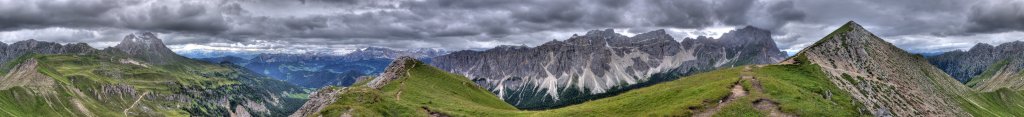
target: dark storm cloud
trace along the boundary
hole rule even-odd
[[[1024,1],[1015,1],[1001,2],[990,1],[986,2],[983,2],[971,8],[969,17],[970,25],[967,31],[976,32],[1001,32],[1015,30],[1024,30]]]
[[[207,4],[193,3],[161,4],[142,1],[126,0],[30,0],[11,1],[3,1],[8,4],[0,9],[0,24],[0,31],[6,31],[24,29],[35,29],[51,27],[90,28],[121,28],[146,31],[203,33],[218,33],[229,29],[222,13],[214,8],[209,8]],[[131,6],[139,6],[139,8],[131,8]]]
[[[417,48],[422,47],[456,49],[483,48],[504,44],[535,45],[554,39],[563,39],[574,33],[582,33],[588,30],[612,28],[638,33],[660,29],[689,29],[700,30],[716,27],[739,27],[749,25],[771,30],[784,50],[797,50],[818,39],[830,30],[846,21],[855,20],[880,36],[894,38],[900,47],[927,49],[944,47],[928,47],[929,42],[957,42],[953,41],[928,41],[919,36],[935,36],[940,39],[953,39],[949,36],[964,36],[1024,30],[1024,5],[1021,1],[907,0],[798,1],[786,0],[127,0],[0,0],[0,32],[17,33],[30,36],[32,31],[50,32],[61,31],[53,28],[66,28],[75,30],[66,32],[81,35],[89,33],[98,34],[120,34],[137,31],[157,31],[163,34],[170,45],[197,44],[215,46],[289,46],[259,43],[292,44],[297,48],[317,46],[331,47],[378,46],[397,48]],[[91,36],[95,38],[107,38],[120,36]],[[116,42],[119,38],[106,40]],[[989,37],[1009,37],[1005,36],[984,36]]]
[[[55,2],[31,1],[4,1],[4,3],[11,3],[0,8],[0,23],[0,30],[12,30],[24,28],[41,28],[53,26],[93,26],[101,24],[109,24],[114,19],[104,17],[108,11],[119,7],[120,5],[129,3],[112,0],[105,0],[101,1],[77,1]]]

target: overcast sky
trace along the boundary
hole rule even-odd
[[[551,40],[565,40],[573,34],[582,34],[589,30],[612,28],[627,35],[666,28],[676,39],[705,35],[715,37],[734,28],[749,25],[770,30],[781,50],[795,52],[811,44],[847,21],[854,20],[895,45],[913,52],[937,52],[968,48],[978,43],[997,44],[1024,39],[1024,0],[589,0],[585,1],[555,0],[293,0],[0,0],[0,41],[7,43],[30,39],[67,43],[84,42],[98,48],[116,45],[126,34],[141,31],[156,32],[173,50],[238,50],[264,52],[298,52],[314,50],[326,50],[342,53],[359,47],[376,46],[400,49],[423,48],[440,48],[452,50],[490,48],[499,45],[522,45],[535,46]]]

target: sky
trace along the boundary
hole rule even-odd
[[[242,51],[278,53],[322,51],[344,53],[360,48],[373,46],[400,49],[431,48],[454,50],[491,48],[500,45],[520,45],[535,46],[551,40],[564,40],[575,34],[583,34],[589,30],[614,29],[625,36],[665,28],[677,41],[687,37],[706,36],[716,37],[737,27],[752,26],[772,31],[773,37],[782,51],[796,52],[818,40],[847,21],[855,21],[882,38],[910,52],[924,53],[968,49],[978,43],[996,44],[1024,40],[1024,0],[0,0],[0,42],[9,43],[31,39],[64,43],[84,42],[98,49],[116,45],[127,34],[144,31],[157,33],[169,47],[176,51],[197,50],[224,51]]]

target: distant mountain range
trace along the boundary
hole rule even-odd
[[[359,78],[365,76],[372,76],[381,73],[389,62],[398,57],[403,56],[409,56],[426,59],[448,53],[446,51],[438,49],[420,49],[400,50],[376,47],[370,47],[359,49],[351,53],[342,55],[311,53],[303,54],[260,54],[250,59],[240,57],[230,56],[211,58],[197,58],[201,60],[213,63],[232,63],[279,80],[283,80],[297,85],[309,88],[319,88],[325,86],[348,86],[355,82]]]
[[[966,84],[971,87],[985,91],[994,91],[1003,88],[1007,88],[1013,90],[1019,90],[1024,89],[1024,42],[1020,41],[1014,41],[994,46],[982,43],[977,44],[969,50],[965,51],[960,50],[943,53],[938,55],[929,57],[930,63],[938,67],[961,82]]]
[[[501,46],[484,51],[459,51],[433,58],[433,65],[451,72],[467,76],[479,85],[489,89],[507,102],[522,108],[538,109],[555,107],[578,103],[615,94],[619,92],[660,82],[674,80],[678,77],[717,69],[752,64],[764,64],[775,63],[785,58],[785,52],[780,52],[773,40],[769,31],[748,26],[726,33],[718,39],[703,37],[685,39],[681,42],[677,42],[663,30],[657,30],[630,37],[615,33],[612,29],[588,31],[585,35],[575,35],[564,41],[551,41],[536,47],[514,46]]]

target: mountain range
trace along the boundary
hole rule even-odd
[[[1024,88],[1024,71],[1021,70],[1024,68],[1024,42],[1018,41],[1014,41],[995,46],[982,43],[977,44],[967,51],[958,50],[944,53],[934,56],[928,58],[930,62],[958,80],[968,86],[984,91],[994,91],[1003,88],[1007,88],[1013,90],[1019,90]]]
[[[1,44],[3,69],[0,76],[0,108],[2,116],[251,116],[280,116],[290,114],[305,100],[305,92],[294,85],[271,79],[256,73],[228,64],[211,64],[182,57],[170,51],[154,33],[135,33],[125,37],[121,43],[114,47],[98,50],[82,43],[61,45],[56,43],[31,40],[17,42],[11,45]]]
[[[475,81],[453,73],[446,73],[442,70],[411,58],[399,59],[393,62],[382,75],[356,84],[350,87],[328,87],[313,93],[310,100],[291,116],[532,116],[763,116],[1024,116],[1021,111],[1024,97],[1018,90],[1003,88],[993,91],[971,89],[944,72],[938,67],[932,66],[924,56],[909,53],[879,38],[851,20],[814,44],[777,64],[765,65],[747,65],[710,71],[627,91],[616,95],[558,108],[525,111],[514,107],[514,103],[501,103],[501,98],[490,94],[485,85],[473,85]]]
[[[501,46],[483,51],[464,50],[433,58],[432,65],[451,72],[469,77],[473,81],[495,93],[504,100],[520,108],[539,109],[563,106],[608,96],[628,90],[675,79],[679,77],[717,69],[744,65],[777,63],[786,57],[785,53],[778,50],[769,31],[749,26],[725,33],[719,40],[701,36],[695,39],[687,38],[681,42],[677,42],[663,30],[658,30],[640,34],[630,37],[615,33],[613,29],[588,31],[585,35],[575,35],[564,41],[554,40],[535,47],[515,46]]]

